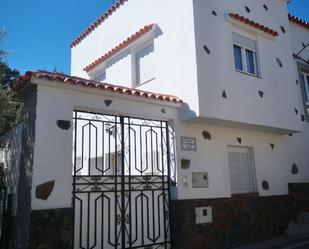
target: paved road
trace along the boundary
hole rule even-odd
[[[235,248],[233,249],[270,249],[274,248],[279,249],[309,249],[309,234],[305,234],[307,235],[284,236],[278,237],[274,239],[268,241],[264,241],[246,245]]]
[[[300,243],[299,243],[283,248],[284,249],[309,249],[309,241],[304,242]]]

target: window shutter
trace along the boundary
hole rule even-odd
[[[231,193],[248,193],[256,191],[255,180],[255,172],[252,157],[252,153],[250,153],[251,148],[241,147],[229,147],[228,157],[230,170],[231,188]]]
[[[253,51],[256,51],[256,43],[255,41],[248,38],[235,33],[232,34],[233,39],[233,43],[249,49]]]

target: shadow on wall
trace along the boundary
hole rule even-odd
[[[117,63],[126,58],[126,57],[131,55],[131,49],[130,47],[126,49],[125,49],[115,56],[114,56],[106,62],[106,69],[108,69]],[[142,49],[136,48],[138,55],[136,59],[138,66],[139,64],[139,60],[149,54],[154,52],[154,41],[151,45],[145,48],[144,48],[141,46]],[[154,34],[153,39],[155,39],[162,35],[163,33],[161,29],[160,29],[157,24],[156,27],[154,31],[153,30]],[[106,73],[102,73],[95,78],[100,81],[105,81],[107,76]],[[150,37],[149,42],[151,39]],[[139,70],[139,68],[136,69]]]
[[[183,120],[187,120],[197,118],[197,116],[196,112],[195,112],[190,109],[190,107],[187,103],[183,103],[181,107],[181,111],[179,113],[179,119],[183,121]]]

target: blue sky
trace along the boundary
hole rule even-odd
[[[1,0],[0,28],[5,27],[9,32],[2,47],[12,52],[8,59],[8,64],[12,67],[17,69],[22,73],[28,70],[45,69],[53,72],[54,68],[65,73],[70,73],[70,43],[90,24],[106,10],[111,4],[113,0],[16,0]],[[300,17],[305,20],[309,21],[309,0],[292,0],[289,6],[289,11],[293,14]]]

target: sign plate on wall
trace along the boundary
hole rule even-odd
[[[192,137],[181,137],[181,146],[182,150],[187,151],[196,151],[197,149],[196,142],[196,138]]]

